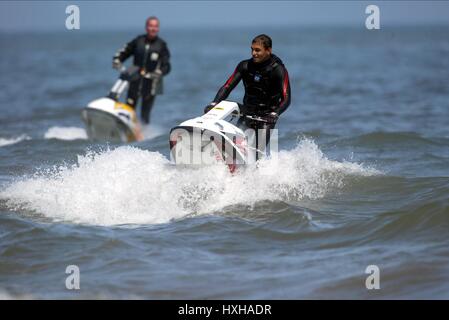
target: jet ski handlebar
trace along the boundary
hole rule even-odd
[[[250,120],[257,121],[265,123],[269,123],[270,122],[265,119],[261,117],[257,116],[243,115],[245,118]]]
[[[233,114],[234,116],[243,117],[250,120],[257,121],[265,123],[269,123],[269,121],[259,116],[253,116],[245,114],[240,112],[234,111]]]
[[[120,79],[131,82],[139,79],[140,73],[140,68],[137,66],[133,65],[127,68],[124,66],[121,67],[119,71],[120,71]]]
[[[270,123],[268,120],[263,118],[259,116],[250,115],[244,112],[246,111],[244,110],[248,111],[248,108],[241,104],[237,104],[239,105],[239,111],[235,110],[232,115],[242,117],[251,120],[266,123]]]
[[[140,76],[146,79],[152,79],[159,78],[162,74],[162,72],[149,72],[143,73],[139,67],[134,65],[127,67],[123,65],[119,68],[120,75],[120,79],[130,81],[138,80],[139,76]]]

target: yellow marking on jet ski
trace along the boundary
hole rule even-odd
[[[140,141],[144,139],[143,135],[139,122],[138,122],[135,110],[130,106],[127,104],[119,102],[115,102],[114,108],[117,109],[123,109],[130,112],[131,114],[132,120],[135,124],[135,128],[132,128],[133,134],[129,133],[127,137],[128,138],[128,142],[131,142],[135,140]]]
[[[135,122],[136,122],[137,118],[136,119],[136,114],[134,108],[133,108],[127,104],[119,102],[115,102],[114,109],[122,109],[127,111],[131,113],[132,121]]]
[[[220,107],[214,107],[213,110],[224,110],[224,108]]]
[[[115,102],[114,108],[117,109],[123,109],[133,113],[135,112],[133,108],[130,106],[124,103],[119,102]]]

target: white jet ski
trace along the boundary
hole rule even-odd
[[[238,166],[255,162],[264,155],[264,152],[256,148],[256,135],[254,130],[248,128],[243,120],[243,117],[256,121],[266,122],[266,120],[256,117],[241,114],[239,103],[228,101],[222,101],[212,108],[210,111],[203,115],[183,122],[170,130],[170,146],[171,160],[178,165],[197,165],[226,164],[233,173]]]
[[[133,66],[126,70],[123,68],[119,78],[114,85],[107,97],[103,97],[92,101],[82,110],[82,118],[85,124],[88,137],[93,140],[116,142],[130,142],[143,140],[142,130],[134,108],[126,104],[119,101],[120,96],[125,90],[129,84],[138,74],[138,68]]]

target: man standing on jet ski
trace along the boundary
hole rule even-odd
[[[153,16],[146,19],[146,34],[138,36],[127,44],[114,55],[113,60],[113,68],[120,69],[124,61],[132,55],[134,56],[134,65],[140,67],[140,75],[137,80],[130,83],[127,100],[127,104],[135,108],[139,98],[142,98],[141,120],[147,124],[150,122],[150,115],[156,94],[162,94],[162,77],[168,74],[171,68],[169,60],[170,54],[166,43],[162,38],[158,37],[159,27],[159,19]]]
[[[207,113],[217,104],[228,97],[231,92],[242,79],[245,91],[241,112],[245,115],[259,117],[262,121],[253,120],[243,117],[248,127],[255,129],[273,129],[280,115],[287,109],[290,104],[290,86],[288,72],[280,58],[272,53],[272,39],[263,33],[254,38],[251,45],[252,59],[244,60],[239,63],[234,72],[226,82],[219,90],[214,99],[210,104],[206,106],[204,112]],[[266,144],[269,144],[270,134],[270,130],[266,130]]]

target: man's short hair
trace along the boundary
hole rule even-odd
[[[153,20],[157,20],[159,23],[159,19],[155,16],[151,16],[146,19],[146,25],[149,21]]]
[[[252,43],[259,43],[263,45],[265,49],[272,48],[272,40],[269,36],[265,34],[263,34],[256,36],[252,41]]]

